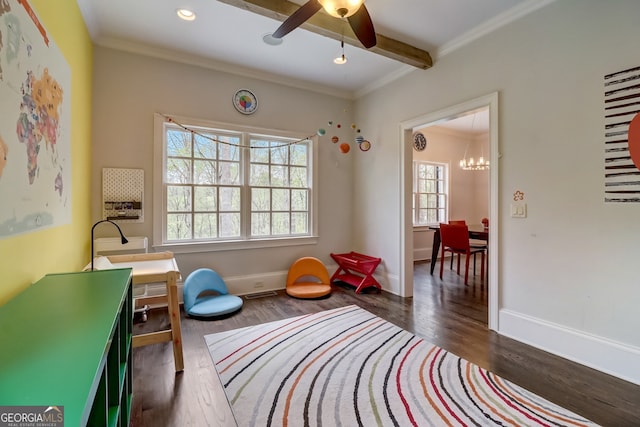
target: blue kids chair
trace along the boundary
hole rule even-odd
[[[221,276],[216,272],[207,268],[202,268],[194,271],[188,276],[184,283],[183,293],[185,310],[188,315],[198,317],[209,317],[225,315],[239,310],[243,306],[243,301],[240,297],[229,294],[227,287]],[[200,295],[206,292],[203,296]]]

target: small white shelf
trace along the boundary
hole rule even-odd
[[[131,237],[127,237],[128,243],[123,245],[120,238],[118,237],[98,238],[94,239],[94,250],[93,257],[109,252],[121,252],[132,251],[148,253],[148,238],[145,236],[133,236]]]

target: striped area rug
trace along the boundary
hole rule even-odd
[[[205,336],[214,363],[240,426],[417,426],[591,426],[595,424],[429,343],[355,305]]]

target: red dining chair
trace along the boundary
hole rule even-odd
[[[448,224],[453,225],[466,225],[466,220],[449,220]],[[453,269],[453,263],[455,257],[453,253],[450,259],[450,269]],[[460,262],[460,254],[458,254],[458,266]],[[475,254],[474,256],[474,275],[475,273]]]
[[[488,249],[486,243],[477,241],[470,241],[470,246],[472,250],[477,249],[485,249],[488,255]],[[451,225],[466,225],[466,220],[450,220],[448,223]],[[476,255],[481,251],[476,251],[473,255],[473,270],[474,276],[476,273]],[[453,268],[454,255],[452,254],[450,261],[450,269],[454,269]],[[460,255],[458,253],[458,270],[459,272]]]
[[[452,256],[457,255],[465,254],[465,277],[464,282],[466,286],[468,282],[469,262],[471,255],[481,253],[481,283],[484,283],[485,269],[485,259],[486,247],[471,248],[469,240],[468,227],[465,225],[457,225],[442,223],[440,224],[441,242],[441,255],[440,278],[443,278],[444,263],[445,253],[450,252]],[[457,273],[460,274],[460,258],[458,258]]]

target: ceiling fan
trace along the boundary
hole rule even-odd
[[[335,17],[340,18],[346,18],[354,32],[356,36],[366,48],[370,48],[376,45],[376,35],[371,18],[364,4],[364,0],[309,0],[286,19],[272,35],[273,38],[281,38],[305,22],[321,9],[324,8],[326,12]]]

